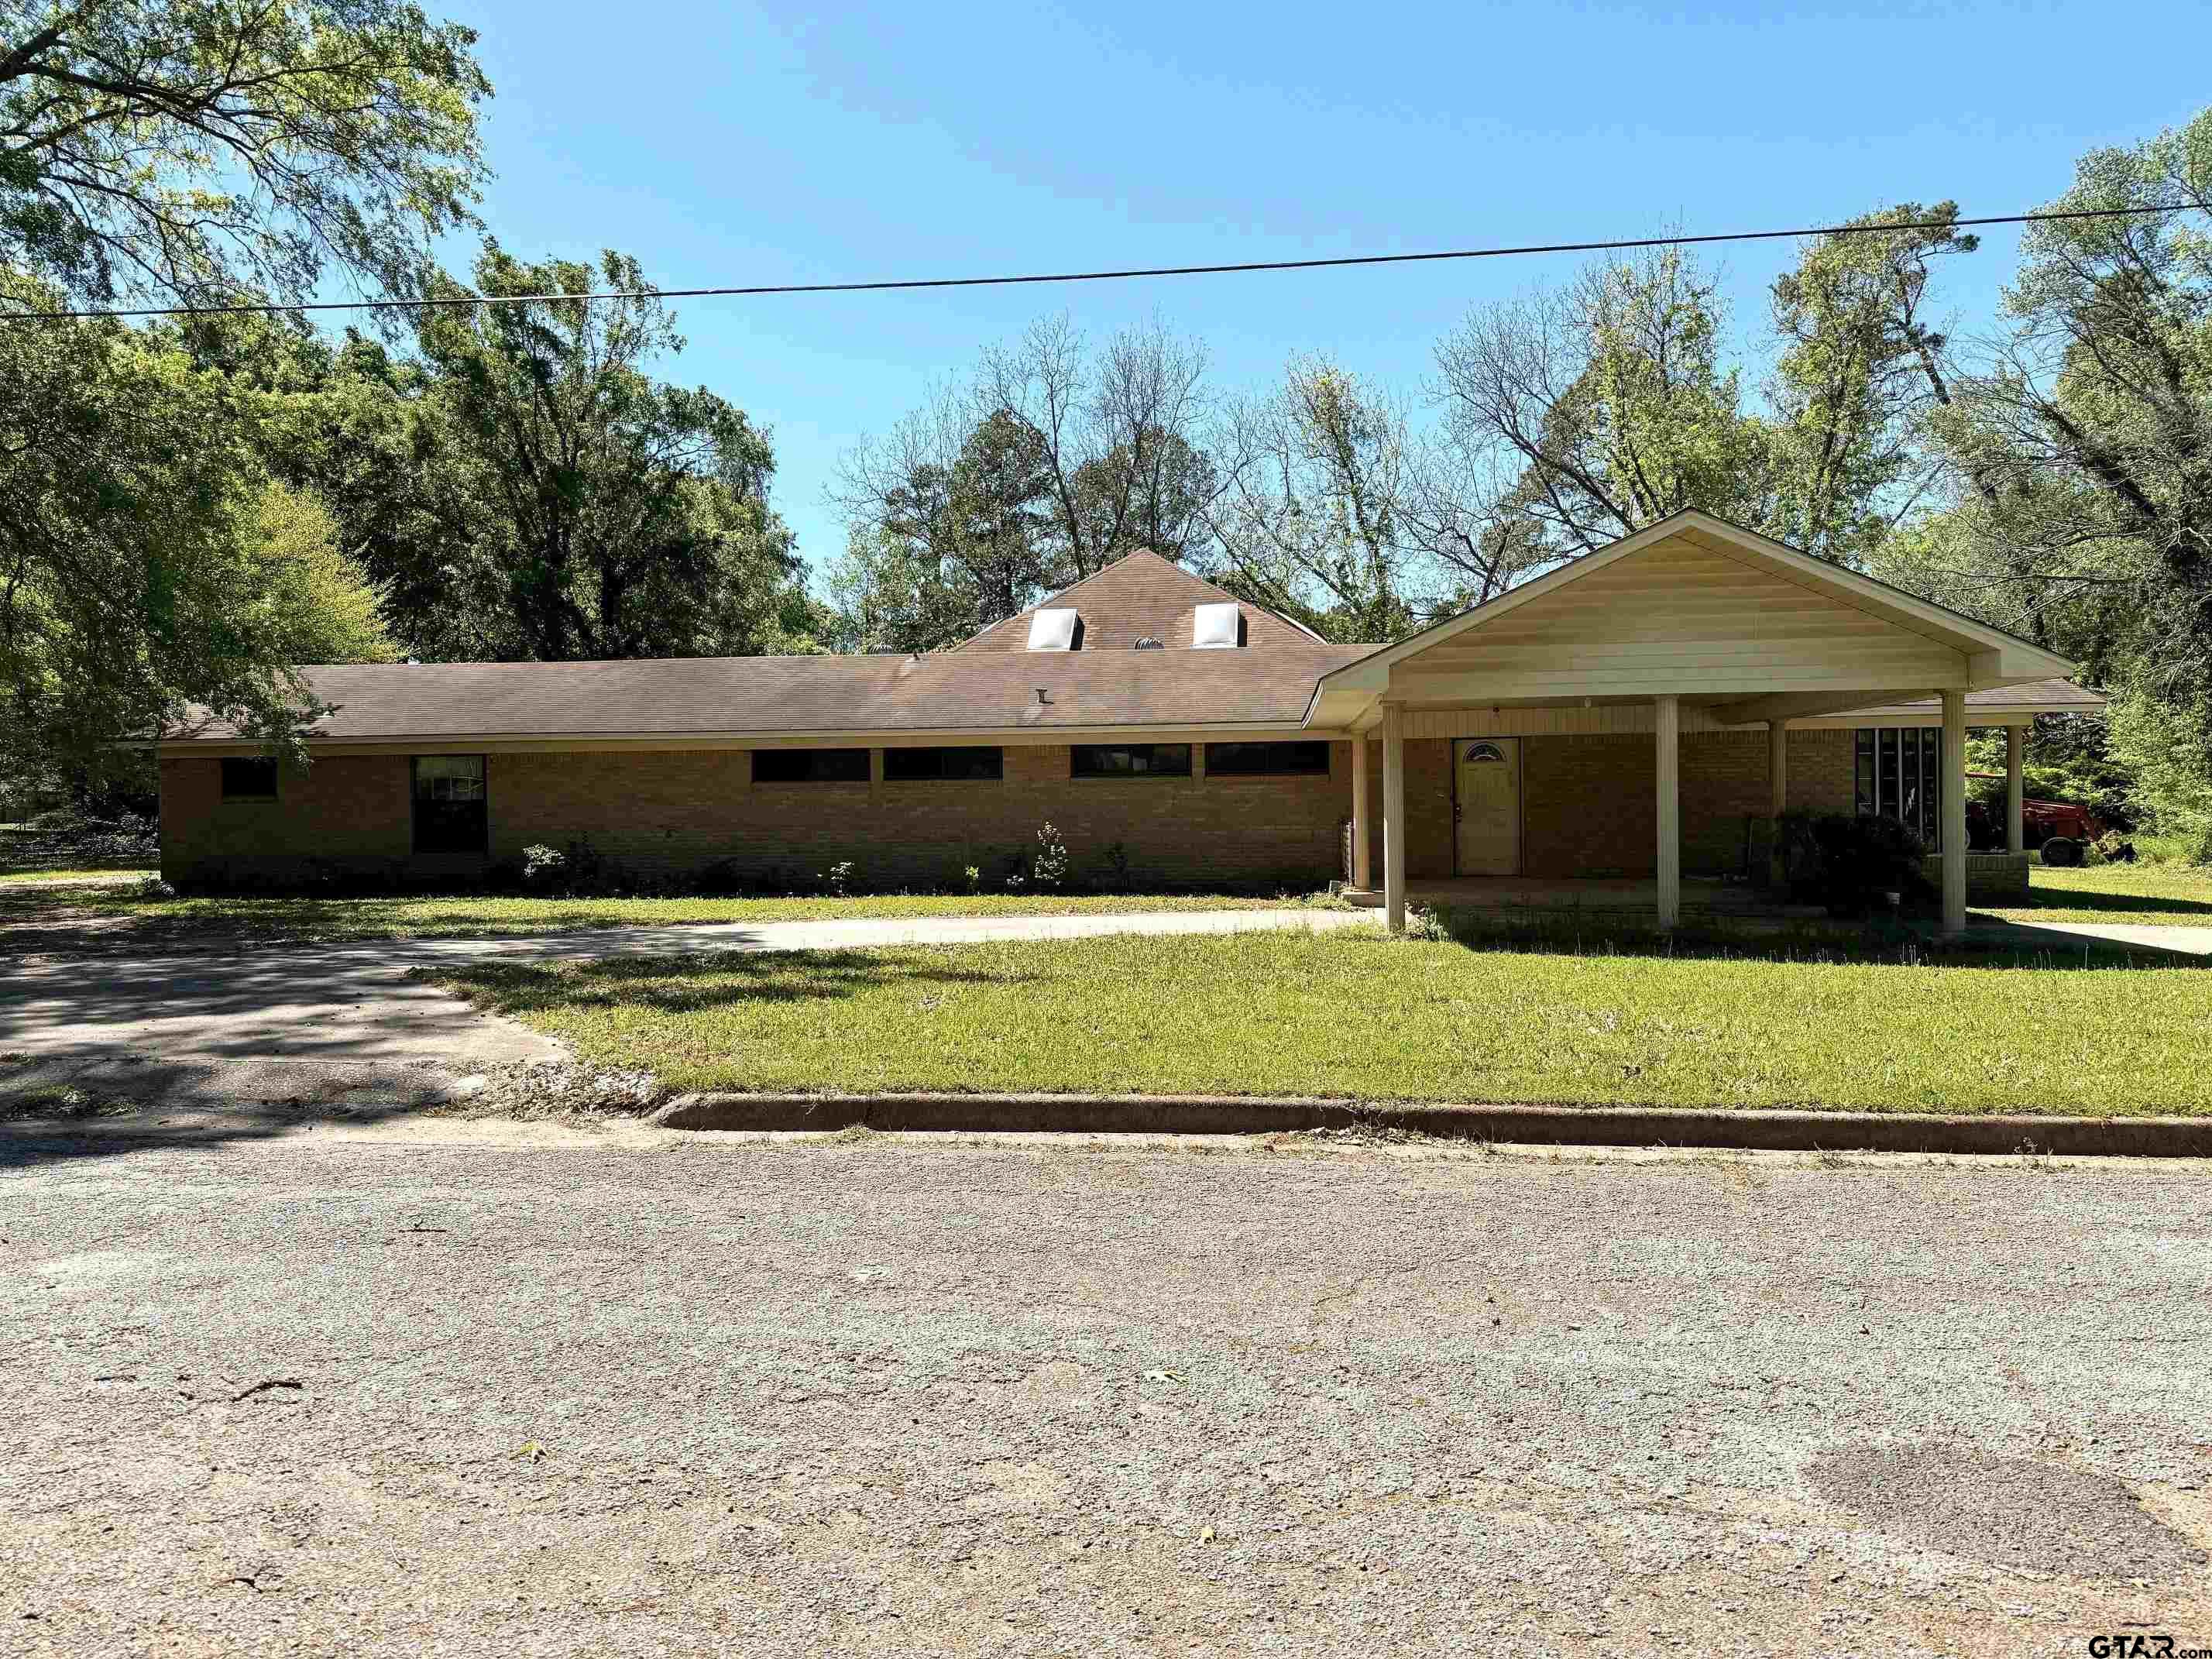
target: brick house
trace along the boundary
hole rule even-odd
[[[234,730],[201,722],[159,742],[163,869],[176,879],[299,878],[319,869],[368,870],[420,879],[475,875],[533,845],[581,842],[630,866],[803,886],[848,860],[859,884],[957,886],[973,866],[992,882],[1047,820],[1060,830],[1080,874],[1157,886],[1315,885],[1340,874],[1401,920],[1409,884],[1629,884],[1669,922],[1680,914],[1684,878],[1741,877],[1753,863],[1753,829],[1782,807],[1889,812],[1940,845],[1948,921],[1964,918],[1963,748],[1970,724],[2011,732],[2011,853],[1977,856],[1977,878],[2026,882],[2019,804],[2021,729],[2036,713],[2100,708],[2060,658],[1961,616],[1698,513],[1681,514],[1390,647],[1332,644],[1149,553],[1136,553],[951,650],[931,654],[309,667],[303,673],[331,712],[312,730],[307,771],[289,773]]]

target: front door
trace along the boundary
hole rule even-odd
[[[1462,875],[1515,875],[1520,872],[1521,770],[1519,738],[1473,738],[1455,741],[1456,873]]]

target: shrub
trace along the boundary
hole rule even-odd
[[[1117,839],[1106,848],[1104,854],[1106,883],[1109,890],[1115,892],[1127,892],[1132,888],[1132,868],[1128,851],[1125,843]]]
[[[1058,890],[1065,883],[1069,867],[1069,854],[1064,840],[1055,827],[1048,821],[1042,825],[1036,834],[1036,846],[1030,860],[1030,875],[1036,886],[1042,890]]]
[[[853,860],[844,860],[832,866],[819,877],[823,890],[830,896],[842,898],[850,896],[854,868]]]
[[[966,891],[970,895],[980,894],[982,885],[982,872],[979,866],[970,865],[964,867],[963,873]]]
[[[2091,850],[2094,855],[2094,861],[2101,863],[2133,863],[2136,857],[2136,850],[2130,839],[2116,830],[2110,830],[2101,836],[2094,843]]]
[[[1907,905],[1926,901],[1934,891],[1921,866],[1928,850],[1917,835],[1896,819],[1874,815],[1814,814],[1799,811],[1783,814],[1777,825],[1787,885],[1793,897],[1822,904],[1840,914],[1856,915],[1887,908],[1886,895],[1895,891]]]
[[[742,872],[733,860],[723,859],[711,862],[702,868],[693,880],[696,891],[702,896],[732,896],[743,893],[746,888],[746,882]]]
[[[542,843],[525,848],[520,873],[526,890],[549,895],[570,897],[619,896],[632,885],[620,866],[605,857],[586,838],[579,838],[557,849]]]

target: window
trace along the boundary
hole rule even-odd
[[[1139,744],[1104,745],[1076,745],[1071,750],[1071,774],[1075,777],[1190,776],[1192,753],[1189,744]]]
[[[1033,612],[1026,647],[1032,651],[1069,651],[1080,648],[1081,629],[1079,613],[1073,608],[1048,607]]]
[[[757,783],[834,782],[867,782],[870,777],[869,750],[864,748],[757,750],[753,752],[753,780]]]
[[[275,800],[277,796],[277,763],[272,758],[227,758],[221,761],[221,790],[222,800]]]
[[[884,777],[888,781],[995,781],[1003,778],[1003,750],[998,747],[963,746],[919,748],[887,748],[884,752]]]
[[[413,849],[419,854],[480,854],[487,851],[488,832],[485,758],[481,756],[420,756],[413,758]]]
[[[1241,611],[1235,602],[1199,605],[1194,611],[1193,644],[1194,648],[1237,648],[1241,641]]]
[[[1941,818],[1942,731],[1937,727],[1860,728],[1855,732],[1855,805],[1858,813],[1891,817],[1910,827],[1932,850],[1939,847]]]
[[[1239,776],[1327,775],[1329,769],[1329,745],[1325,742],[1298,742],[1209,743],[1205,754],[1207,775]]]

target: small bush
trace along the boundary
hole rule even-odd
[[[568,860],[562,852],[549,845],[532,844],[524,849],[521,872],[522,884],[530,888],[547,889],[563,884],[568,872]]]
[[[964,867],[963,878],[966,891],[971,895],[980,894],[982,889],[982,872],[979,866],[970,865]]]
[[[1069,854],[1064,840],[1055,827],[1048,821],[1042,825],[1036,834],[1036,845],[1030,860],[1030,876],[1036,889],[1046,891],[1056,891],[1065,884],[1069,868]]]
[[[703,896],[724,897],[738,896],[746,890],[747,884],[743,872],[733,860],[725,859],[713,861],[702,867],[695,877],[693,884],[698,894]]]
[[[1841,915],[1861,915],[1887,908],[1887,895],[1895,891],[1906,906],[1925,902],[1934,893],[1921,865],[1928,852],[1917,836],[1899,821],[1881,816],[1790,812],[1778,819],[1778,831],[1787,884],[1793,898],[1821,904]]]
[[[1127,892],[1132,887],[1132,865],[1126,843],[1118,839],[1108,845],[1104,852],[1105,879],[1109,890],[1115,892]]]
[[[830,896],[840,898],[849,896],[852,891],[854,865],[852,860],[844,860],[832,866],[819,877],[823,891]]]

